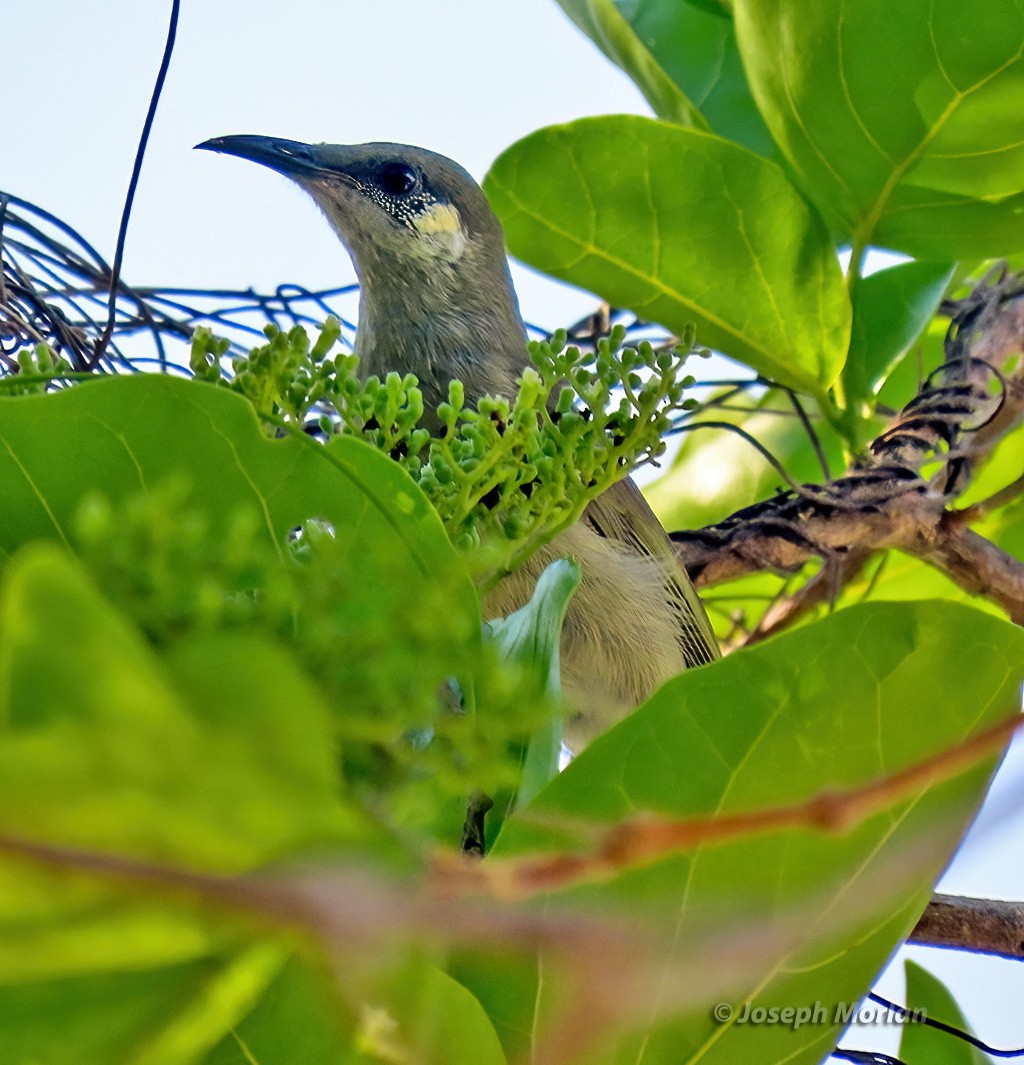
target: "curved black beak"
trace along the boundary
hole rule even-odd
[[[312,176],[322,173],[324,168],[319,160],[317,147],[302,142],[257,135],[230,135],[210,139],[196,145],[195,148],[231,155],[258,163],[287,176]]]

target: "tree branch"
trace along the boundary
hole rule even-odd
[[[878,550],[897,548],[933,565],[965,590],[998,604],[1017,624],[1024,624],[1024,564],[967,527],[989,512],[985,505],[957,511],[950,506],[1004,437],[1024,421],[1024,297],[1020,278],[1000,276],[982,283],[973,294],[957,306],[945,342],[946,360],[890,427],[874,440],[863,463],[822,486],[804,486],[742,510],[720,523],[700,530],[672,534],[678,557],[699,588],[762,570],[793,571],[815,556],[825,559],[834,577],[830,586],[820,581],[790,608],[797,617],[828,588],[837,591],[836,576],[850,578],[859,561]],[[789,622],[785,610],[780,618],[758,627],[773,630]],[[1024,490],[1024,477],[1003,491],[1015,495]],[[939,463],[939,470],[925,479],[921,470]]]
[[[938,894],[933,897],[909,938],[909,942],[996,955],[1009,958],[1024,959],[1024,903],[961,897]]]

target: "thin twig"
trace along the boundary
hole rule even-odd
[[[784,389],[795,411],[802,424],[814,450],[824,477],[827,481],[831,476],[831,472],[820,440],[797,394],[789,389]]]
[[[88,369],[93,369],[102,357],[113,334],[116,312],[117,295],[119,290],[120,274],[129,221],[146,148],[173,51],[180,8],[180,0],[171,0],[171,10],[167,36],[159,70],[157,75],[136,153],[119,227],[115,253],[110,276],[110,294],[107,324],[89,363]]]

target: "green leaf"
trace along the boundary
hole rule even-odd
[[[899,1058],[907,1065],[991,1065],[991,1059],[983,1052],[950,1034],[922,1024],[909,1022],[902,1025]],[[905,962],[906,992],[906,1008],[911,1011],[922,1011],[929,1020],[937,1020],[967,1033],[973,1034],[951,992],[939,979],[908,958]]]
[[[618,0],[617,5],[639,38],[665,71],[698,107],[713,132],[769,158],[777,158],[779,154],[750,92],[736,40],[735,28],[730,13],[709,0]]]
[[[380,1048],[391,1053],[367,1053],[367,1065],[381,1061],[406,1061],[434,1065],[504,1065],[506,1058],[494,1028],[478,1000],[463,986],[438,968],[421,962],[414,962],[385,980],[380,993],[394,1022],[394,1029],[383,1038]],[[364,1049],[371,1051],[372,1045],[367,1044]]]
[[[633,116],[608,116],[542,129],[512,146],[495,163],[485,181],[486,191],[505,226],[512,252],[535,267],[600,294],[615,306],[626,307],[681,334],[695,322],[699,341],[743,360],[762,374],[794,388],[819,392],[835,380],[846,354],[851,311],[833,248],[824,226],[774,164],[715,136]]]
[[[523,667],[528,676],[536,676],[541,688],[557,700],[560,695],[560,642],[562,627],[569,602],[581,582],[580,564],[571,559],[558,559],[544,569],[528,604],[507,617],[490,623],[490,631],[503,657]],[[526,805],[558,772],[562,735],[562,721],[558,718],[552,718],[542,723],[529,742],[525,754],[517,796],[517,805]]]
[[[331,969],[268,941],[228,955],[165,968],[108,973],[0,987],[0,1042],[4,1064],[77,1065],[85,1061],[139,1065],[251,1065],[256,1062],[278,1065],[375,1065],[383,1061],[414,1061],[423,1065],[503,1065],[506,1061],[493,1028],[477,999],[439,969],[416,960],[378,982],[358,1010],[342,999]]]
[[[478,1001],[468,991],[434,966],[416,960],[389,974],[365,998],[358,1013],[338,998],[329,973],[294,958],[279,974],[251,1014],[229,1031],[211,1055],[202,1058],[202,1065],[252,1065],[253,1061],[270,1065],[377,1065],[382,1062],[415,1062],[419,1065],[505,1065],[505,1058],[493,1028]]]
[[[692,5],[697,7],[710,13],[728,17],[732,17],[732,10],[733,0],[688,0]]]
[[[173,489],[180,513],[198,517],[213,554],[218,538],[230,546],[240,517],[254,520],[253,540],[269,559],[285,557],[288,535],[309,518],[318,522],[333,559],[322,580],[323,593],[346,591],[332,621],[311,633],[312,642],[336,624],[348,629],[344,653],[332,653],[320,676],[362,695],[361,712],[372,717],[380,703],[407,708],[420,719],[437,707],[435,694],[446,677],[471,674],[478,659],[480,624],[476,592],[434,509],[404,471],[383,454],[355,439],[338,439],[329,451],[300,433],[277,439],[268,437],[248,402],[222,388],[152,375],[106,379],[50,395],[0,398],[0,496],[10,517],[0,527],[0,557],[30,540],[51,539],[69,546],[89,540],[83,531],[90,508],[82,504],[100,497],[114,514],[126,514],[143,499],[154,506]],[[173,576],[155,571],[141,581],[173,585]],[[443,602],[443,626],[424,620]],[[39,445],[46,440],[61,440],[61,449]]]
[[[187,1018],[188,1004],[205,1001],[229,1028],[235,1018],[234,1011],[247,1003],[246,975],[259,980],[259,974],[240,971],[243,961],[208,958],[188,964],[148,970],[130,970],[0,986],[0,1043],[3,1061],[15,1065],[80,1065],[84,1062],[159,1065],[188,1065],[199,1060],[195,1053],[186,1053],[181,1041],[181,1023],[194,1041],[208,1016]],[[175,1036],[177,1056],[160,1058],[160,1044]],[[219,995],[221,1001],[215,1005],[211,1000]]]
[[[907,767],[994,723],[1019,707],[1019,685],[1024,669],[1024,632],[969,608],[939,601],[855,607],[671,680],[636,712],[587,748],[532,804],[529,824],[513,818],[495,851],[505,857],[538,848],[565,849],[565,827],[581,821],[618,822],[644,810],[675,817],[733,813],[804,801],[829,790],[858,787]],[[790,922],[801,931],[770,955],[734,1002],[794,1008],[822,1001],[826,1007],[860,1000],[896,945],[912,928],[937,878],[981,802],[993,765],[993,760],[928,787],[838,835],[805,829],[768,831],[655,860],[608,879],[557,893],[551,902],[638,920],[666,944],[656,966],[664,974],[677,964],[690,994],[721,964],[721,957],[700,954],[705,929],[748,921],[765,934]],[[593,1063],[632,1060],[658,1065],[701,1059],[702,1065],[751,1061],[816,1065],[836,1043],[841,1022],[797,1030],[785,1025],[717,1025],[708,1014],[712,1002],[679,1013],[671,1008],[672,987],[662,984],[665,1015],[657,1017],[658,1000],[647,1001],[642,1024],[587,1056]],[[510,1042],[516,1029],[530,1030],[531,1016],[506,1017]],[[550,1009],[549,988],[539,987],[539,1010]]]
[[[581,31],[587,35],[605,55],[631,78],[659,118],[682,125],[703,129],[707,128],[707,122],[699,110],[652,56],[613,0],[557,0],[560,6]]]
[[[735,17],[740,49],[755,99],[774,137],[809,194],[830,223],[850,235],[855,246],[880,245],[923,257],[946,259],[996,256],[1024,248],[1024,14],[1015,0],[907,0],[896,8],[882,0],[820,0],[735,0]]]
[[[330,458],[315,442],[294,436],[269,440],[248,401],[223,389],[157,375],[111,377],[53,394],[0,399],[0,488],[7,516],[0,531],[0,551],[8,551],[29,539],[46,538],[69,544],[69,523],[86,491],[103,493],[113,502],[170,481],[188,481],[187,503],[210,515],[223,515],[244,506],[260,512],[270,539],[280,544],[292,529],[313,516],[331,523],[339,534],[348,536],[354,553],[382,538],[405,544],[407,573],[394,576],[416,582],[450,564],[455,556],[435,512],[397,464],[357,440],[347,438],[333,446]],[[61,440],[59,460],[40,440]],[[452,609],[467,610],[466,601],[458,601]]]
[[[934,191],[906,184],[895,187],[885,215],[881,218],[875,236],[875,243],[924,258],[947,260],[953,257],[967,260],[1000,257],[1024,249],[1024,193],[1013,195],[996,202],[988,202]]]
[[[919,338],[934,314],[953,276],[955,266],[909,261],[878,271],[860,280],[854,288],[852,332],[850,350],[844,372],[848,396],[866,397],[875,393],[913,343]]]
[[[176,643],[162,660],[85,579],[78,564],[58,546],[41,542],[19,550],[4,567],[0,596],[0,816],[5,836],[146,859],[179,868],[236,872],[326,849],[337,858],[405,865],[406,853],[354,804],[347,804],[340,783],[332,718],[319,693],[270,638],[252,633],[195,633]],[[289,952],[285,943],[191,897],[169,900],[133,884],[48,870],[6,857],[0,863],[0,1045],[39,1065],[130,1060],[137,1065],[200,1065],[219,1043],[238,1057],[210,1059],[244,1061],[245,1039],[288,1049],[272,1059],[281,1063],[348,1060],[358,1037],[352,1023],[338,1025],[330,974],[302,978],[303,1002],[292,995],[282,1007],[279,974]],[[396,1003],[419,1062],[453,1063],[454,1030],[469,1031],[486,1051],[489,1023],[471,994],[430,972]],[[297,1013],[303,1014],[301,1032],[291,1030]]]
[[[342,846],[379,836],[362,816],[339,801],[331,719],[316,690],[270,640],[250,635],[203,635],[182,645],[172,656],[167,671],[153,652],[87,581],[77,564],[55,545],[41,544],[25,548],[6,565],[0,595],[0,814],[6,832],[25,838],[226,872],[244,871],[283,855],[332,842]]]
[[[200,1059],[203,1065],[250,1065],[254,1062],[276,1065],[331,1065],[358,1060],[352,1055],[358,1019],[340,998],[336,984],[328,970],[305,959],[291,957],[275,972],[262,989],[262,994],[235,1023],[224,1028],[216,1045]]]

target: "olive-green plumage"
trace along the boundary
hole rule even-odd
[[[316,145],[259,136],[232,136],[205,141],[199,147],[247,158],[283,173],[303,187],[318,204],[352,257],[362,287],[355,345],[362,373],[384,375],[390,370],[417,375],[428,411],[446,397],[449,380],[462,380],[468,400],[490,393],[514,398],[517,378],[526,366],[525,332],[508,268],[501,226],[476,182],[458,164],[433,152],[401,144]],[[491,616],[504,616],[527,601],[540,571],[551,559],[571,555],[579,561],[584,578],[567,611],[561,650],[563,689],[577,714],[565,730],[570,744],[577,747],[630,711],[668,677],[687,667],[712,661],[719,654],[707,617],[690,581],[677,562],[664,531],[632,480],[618,483],[590,505],[580,521],[489,594],[484,610]]]

